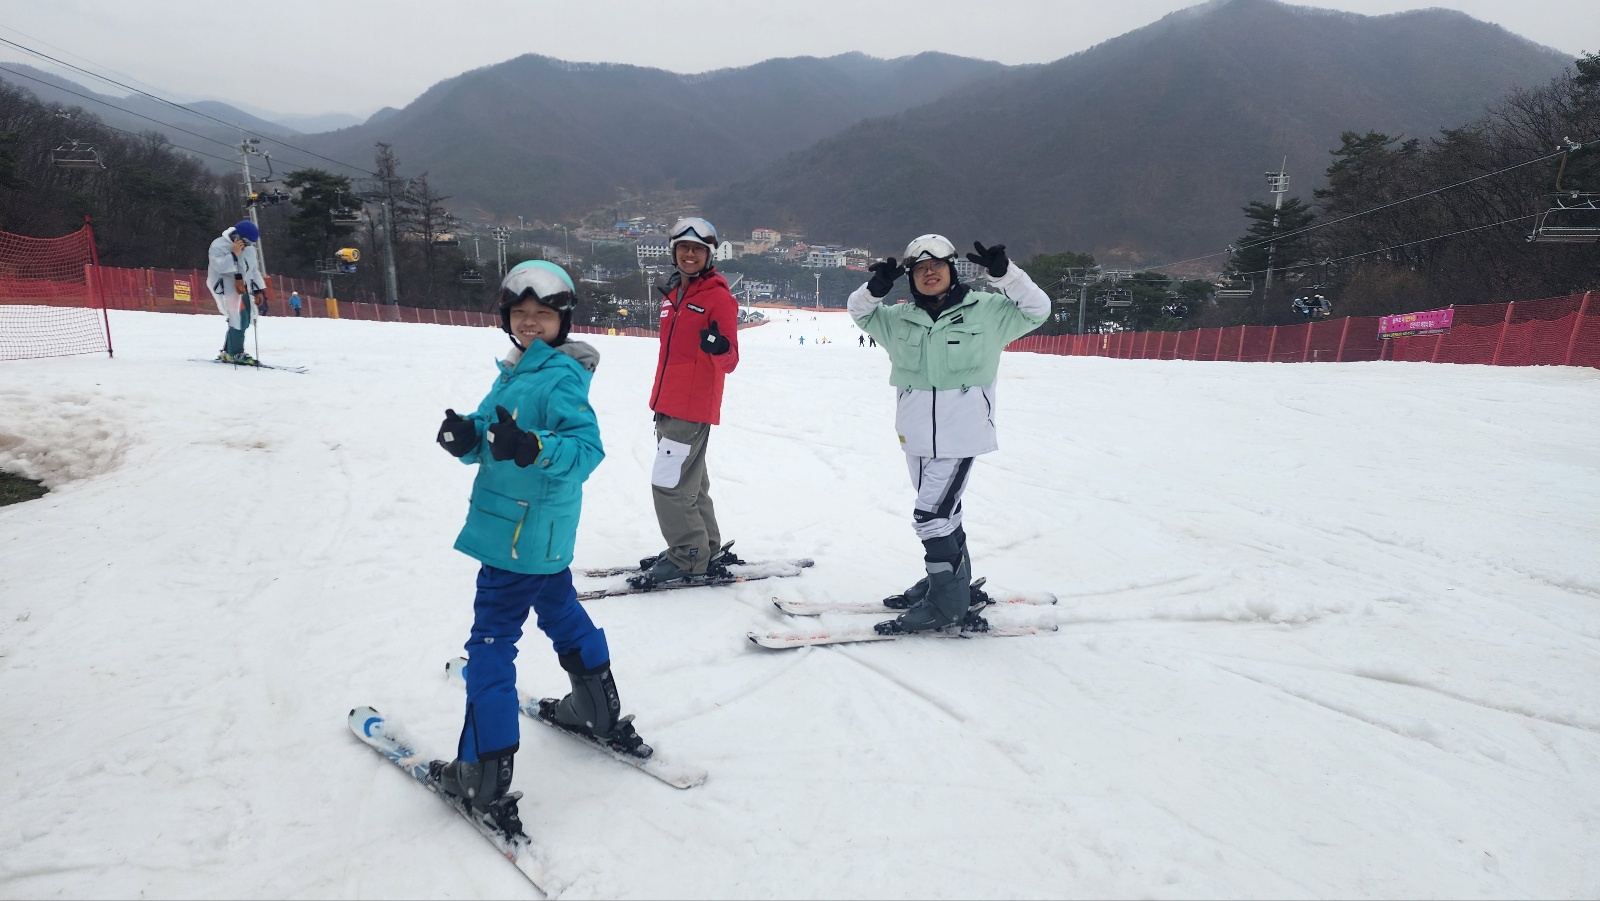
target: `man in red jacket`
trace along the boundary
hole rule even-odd
[[[718,423],[725,376],[736,368],[739,358],[737,328],[738,307],[724,279],[714,268],[712,258],[720,241],[714,226],[700,217],[680,219],[671,229],[671,249],[676,270],[661,291],[660,352],[649,405],[654,412],[658,448],[652,472],[654,506],[667,549],[658,556],[641,561],[642,574],[636,582],[646,587],[705,578],[711,569],[739,562],[731,553],[718,555],[722,540],[709,491],[706,451],[710,427]]]

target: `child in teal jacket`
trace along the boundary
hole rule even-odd
[[[465,463],[478,465],[467,518],[454,547],[481,562],[468,652],[466,712],[455,761],[433,761],[430,773],[442,791],[460,798],[479,814],[511,834],[520,832],[515,793],[508,794],[519,737],[515,648],[530,609],[537,614],[537,625],[550,639],[573,688],[564,699],[541,701],[541,711],[558,724],[624,753],[646,758],[651,752],[621,715],[605,636],[577,601],[570,569],[582,499],[582,484],[604,457],[596,416],[587,399],[598,354],[592,346],[568,339],[576,290],[565,272],[551,263],[532,260],[508,271],[500,290],[501,324],[514,343],[486,397],[473,414],[463,417],[448,409],[437,442]]]

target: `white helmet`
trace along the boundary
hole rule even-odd
[[[952,243],[942,235],[928,234],[917,238],[908,244],[901,264],[909,269],[922,259],[937,259],[952,263],[957,259],[956,250]]]
[[[680,243],[686,242],[700,244],[714,253],[720,242],[718,234],[714,226],[705,219],[698,217],[687,217],[678,220],[672,227],[669,248],[674,248]]]

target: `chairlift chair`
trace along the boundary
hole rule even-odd
[[[481,272],[475,269],[464,269],[459,274],[458,278],[461,283],[469,285],[480,285],[484,284],[485,280]]]
[[[67,143],[60,145],[51,152],[51,161],[54,166],[65,169],[90,170],[102,170],[106,168],[97,151],[92,145],[75,140],[69,139]]]
[[[1600,243],[1600,194],[1590,193],[1575,193],[1568,195],[1555,197],[1555,206],[1537,215],[1533,229],[1526,235],[1525,240],[1530,243]]]
[[[1533,243],[1594,243],[1600,240],[1600,193],[1584,192],[1562,187],[1566,166],[1572,154],[1585,146],[1568,138],[1561,142],[1562,161],[1555,180],[1554,206],[1537,216],[1533,230],[1526,237],[1526,241]],[[1550,222],[1551,217],[1555,217],[1555,224]]]

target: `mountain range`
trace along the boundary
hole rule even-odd
[[[1214,0],[1043,67],[1010,72],[964,87],[928,105],[853,126],[720,189],[704,201],[707,214],[733,229],[760,224],[884,248],[928,231],[1009,243],[1021,250],[1093,252],[1102,263],[1148,266],[1221,251],[1245,230],[1241,208],[1248,200],[1270,200],[1264,173],[1285,167],[1291,175],[1290,194],[1309,200],[1346,130],[1424,138],[1482,117],[1486,106],[1512,89],[1545,83],[1571,61],[1559,53],[1462,14],[1438,9],[1372,17],[1291,6],[1269,0]]]
[[[1269,198],[1263,173],[1286,164],[1293,195],[1309,198],[1344,130],[1423,138],[1471,122],[1510,90],[1546,83],[1572,61],[1562,54],[1455,11],[1432,9],[1374,17],[1293,6],[1272,0],[1212,0],[1047,65],[1014,66],[934,52],[889,61],[858,54],[777,59],[693,76],[622,64],[579,64],[530,54],[444,80],[401,109],[383,108],[359,125],[311,135],[215,101],[188,105],[263,136],[370,169],[375,142],[392,144],[406,174],[426,173],[454,211],[468,218],[568,221],[599,211],[664,214],[696,203],[731,236],[761,226],[891,253],[912,235],[939,230],[961,243],[1005,241],[1017,252],[1090,251],[1108,265],[1139,266],[1216,253],[1244,231],[1243,204]],[[84,107],[120,129],[164,131],[175,145],[206,154],[212,168],[227,169],[240,131],[136,94],[120,98],[96,94],[64,79],[8,62],[0,73],[49,101]],[[272,150],[280,172],[307,164],[353,174],[285,146]],[[1031,27],[1069,27],[1063,11]]]

